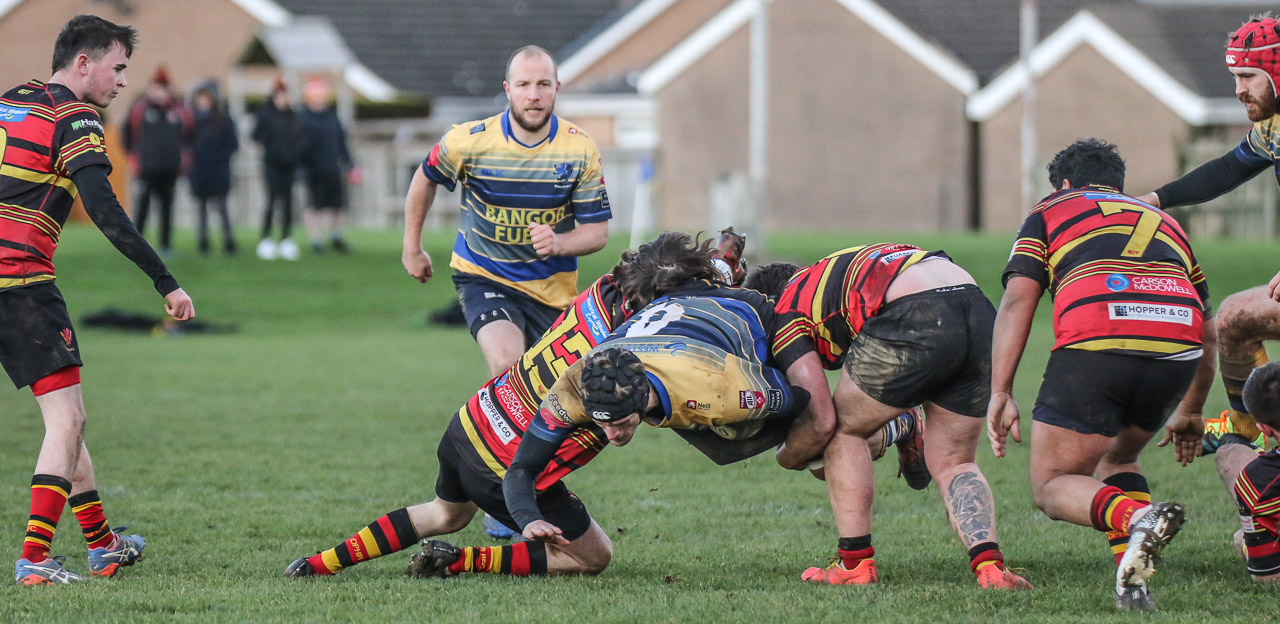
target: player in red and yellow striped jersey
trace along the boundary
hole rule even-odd
[[[102,120],[90,104],[106,108],[127,83],[123,74],[137,36],[135,30],[84,14],[67,22],[54,45],[53,76],[46,82],[32,80],[0,95],[0,364],[17,387],[30,387],[40,408],[46,431],[32,482],[31,513],[21,559],[15,564],[15,579],[22,584],[70,583],[81,578],[47,555],[64,505],[70,501],[90,547],[90,572],[107,577],[138,558],[145,543],[140,535],[119,536],[107,528],[95,484],[92,464],[82,438],[86,418],[80,386],[78,343],[63,299],[55,283],[54,256],[62,228],[78,195],[94,223],[115,246],[149,276],[174,319],[185,320],[195,315],[191,302],[120,207],[107,178],[111,165],[104,148]]]
[[[1207,285],[1184,233],[1171,216],[1122,193],[1125,165],[1114,145],[1094,139],[1078,141],[1057,154],[1049,166],[1049,179],[1057,191],[1038,204],[1024,222],[1003,275],[1006,287],[996,322],[987,431],[996,457],[1004,457],[1007,435],[1020,442],[1018,406],[1011,396],[1013,380],[1041,294],[1047,289],[1053,300],[1055,341],[1032,416],[1031,480],[1035,502],[1048,516],[1106,532],[1117,558],[1116,604],[1119,609],[1154,609],[1145,581],[1153,569],[1150,563],[1181,525],[1182,509],[1177,503],[1150,503],[1149,490],[1136,458],[1176,407],[1179,411],[1167,427],[1178,457],[1185,465],[1200,451],[1201,411],[1213,374],[1213,356],[1201,357],[1213,345]],[[1154,531],[1160,534],[1154,542],[1146,538]]]
[[[777,303],[777,312],[800,314],[779,333],[782,349],[815,345],[827,369],[844,368],[832,400],[840,423],[823,457],[828,491],[840,536],[835,563],[825,568],[810,568],[801,575],[806,581],[835,584],[866,584],[878,582],[870,531],[874,487],[867,438],[903,410],[923,403],[928,425],[923,452],[930,457],[929,470],[940,487],[954,527],[970,556],[971,568],[982,588],[1030,588],[1028,581],[1006,570],[996,537],[994,507],[989,486],[974,461],[988,396],[990,339],[994,310],[968,273],[942,252],[932,252],[910,245],[884,243],[843,249],[794,274]]]
[[[1260,582],[1280,582],[1280,450],[1262,452],[1248,439],[1237,434],[1225,434],[1214,458],[1224,485],[1233,490],[1242,526],[1236,537],[1238,551],[1246,558],[1248,571],[1254,580]],[[1256,369],[1250,375],[1243,390],[1243,398],[1258,427],[1270,438],[1280,438],[1280,363],[1272,362]]]

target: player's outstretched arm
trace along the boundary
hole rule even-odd
[[[530,238],[536,252],[541,256],[582,256],[591,254],[603,248],[608,243],[608,221],[589,223],[577,223],[574,230],[560,234],[555,233],[550,226],[539,223],[529,225]]]
[[[108,179],[106,165],[88,165],[77,170],[71,175],[88,216],[114,246],[151,278],[156,291],[167,299],[166,307],[184,298],[187,319],[194,315],[190,299],[185,293],[169,302],[169,296],[175,292],[182,292],[178,284],[154,250],[138,232],[132,221],[120,206]]]
[[[421,238],[426,216],[434,200],[438,185],[426,177],[420,165],[414,175],[405,201],[404,216],[405,227],[402,248],[402,264],[410,276],[423,283],[433,276],[432,260],[422,247]]]
[[[165,296],[165,308],[167,313],[176,320],[181,321],[185,321],[194,317],[195,315],[193,302],[183,289],[179,288]]]
[[[1019,425],[1020,417],[1018,407],[1012,396],[1012,387],[1017,367],[1024,350],[1038,301],[1043,291],[1039,283],[1033,279],[1015,274],[1009,278],[997,315],[993,334],[991,397],[987,414],[988,435],[993,452],[997,458],[1005,455],[1007,437],[1011,434],[1015,442],[1022,442]]]
[[[776,461],[783,467],[790,470],[803,470],[811,460],[821,457],[823,451],[833,435],[836,427],[836,415],[828,382],[816,352],[809,352],[794,362],[785,372],[789,382],[806,390],[810,395],[809,404],[794,423],[786,439],[775,455]]]
[[[1192,462],[1194,458],[1203,454],[1202,438],[1204,429],[1203,420],[1203,407],[1214,380],[1216,365],[1216,333],[1214,317],[1204,319],[1204,331],[1202,341],[1203,352],[1195,375],[1187,391],[1174,414],[1166,421],[1164,437],[1156,444],[1163,447],[1173,441],[1175,460],[1184,466]]]
[[[521,439],[515,455],[504,479],[502,486],[505,502],[509,512],[526,538],[554,544],[568,544],[559,528],[544,520],[537,502],[536,479],[546,468],[555,454],[562,440],[547,439],[559,436],[549,435],[538,416]]]

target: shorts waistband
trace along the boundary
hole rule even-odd
[[[918,299],[922,299],[938,297],[947,297],[959,295],[975,294],[985,296],[976,284],[959,284],[926,290],[902,296],[885,303],[885,308],[899,303]]]

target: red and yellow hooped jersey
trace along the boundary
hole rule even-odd
[[[559,318],[513,367],[486,383],[457,413],[448,430],[468,467],[501,483],[520,442],[554,383],[571,366],[602,341],[627,318],[622,296],[609,276],[603,276],[577,297]],[[594,457],[607,442],[597,426],[591,425],[578,430],[561,444],[553,460],[537,480],[538,490],[544,489]]]
[[[81,168],[95,163],[111,167],[106,152],[101,119],[95,109],[79,100],[66,86],[33,80],[0,95],[0,290],[54,279],[53,256],[63,227],[78,193],[70,175]]]
[[[812,265],[800,270],[790,281],[777,302],[776,311],[780,314],[799,314],[777,335],[779,353],[805,341],[811,341],[816,348],[824,367],[830,370],[839,368],[849,346],[868,320],[881,312],[889,285],[903,270],[927,258],[948,256],[942,251],[931,252],[906,244],[881,243],[848,248],[834,253]]]
[[[1246,466],[1238,477],[1234,488],[1245,539],[1245,552],[1248,562],[1248,570],[1254,576],[1264,576],[1280,573],[1280,450],[1273,450],[1263,454]]]
[[[1015,274],[1036,280],[1054,299],[1055,349],[1069,348],[1163,359],[1193,359],[1200,356],[1204,320],[1210,304],[1207,283],[1178,222],[1162,211],[1107,187],[1089,187],[1056,192],[1037,205],[1023,224],[1004,273],[1005,284]]]

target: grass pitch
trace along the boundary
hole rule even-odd
[[[1104,621],[1148,617],[1115,614],[1110,593],[1114,566],[1101,533],[1050,521],[1034,508],[1028,491],[1026,444],[1012,446],[1008,459],[995,460],[984,443],[978,459],[995,491],[1002,550],[1037,588],[1023,593],[980,592],[968,570],[966,554],[949,528],[935,487],[916,493],[895,477],[894,454],[877,464],[875,540],[882,583],[872,588],[817,587],[799,581],[803,568],[824,563],[837,537],[823,485],[806,474],[781,471],[768,455],[720,469],[668,432],[643,428],[630,447],[610,450],[566,480],[616,543],[613,564],[596,578],[516,579],[479,575],[427,581],[402,578],[407,552],[384,557],[331,578],[291,581],[279,577],[287,562],[333,545],[387,511],[432,498],[436,445],[451,413],[485,380],[484,364],[467,331],[427,326],[426,314],[454,298],[447,265],[453,233],[432,234],[428,241],[438,275],[420,286],[400,268],[398,232],[356,234],[353,256],[306,257],[295,264],[182,253],[168,264],[195,301],[199,319],[237,325],[236,334],[151,336],[79,328],[90,445],[108,518],[147,536],[147,558],[115,579],[57,588],[0,587],[4,621],[410,621],[575,622]],[[1239,521],[1209,459],[1179,469],[1169,451],[1152,447],[1142,459],[1156,496],[1184,501],[1190,519],[1151,585],[1163,610],[1151,619],[1170,622],[1255,621],[1274,607],[1277,590],[1253,584],[1228,542]],[[69,227],[58,255],[59,282],[75,318],[108,306],[162,315],[161,302],[142,275],[92,228]],[[6,450],[0,457],[0,532],[16,560],[25,526],[30,476],[43,429],[35,403],[26,390],[0,392],[0,419]],[[823,234],[772,235],[769,258],[809,262],[846,245],[889,239],[946,249],[998,300],[1000,276],[1013,236],[944,235],[871,237]],[[1216,297],[1266,282],[1279,267],[1271,244],[1198,240],[1196,248]],[[1029,413],[1051,341],[1045,298],[1015,389],[1029,433]],[[66,510],[54,546],[73,570],[86,571],[84,545],[73,516]],[[623,244],[622,238],[583,263],[582,285],[610,268]],[[491,544],[477,523],[447,540],[460,545]],[[1226,403],[1216,388],[1205,411],[1215,415]]]

